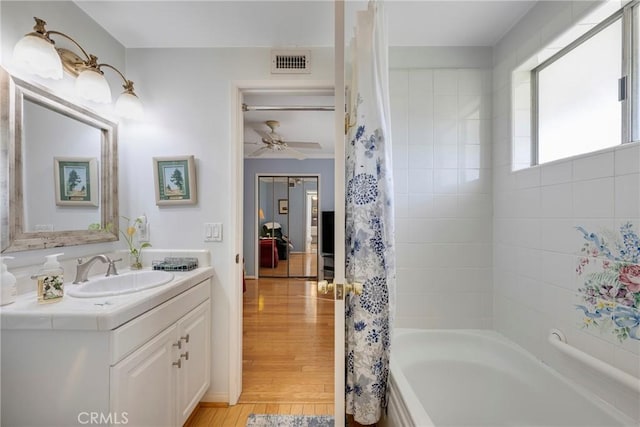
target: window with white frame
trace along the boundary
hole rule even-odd
[[[514,72],[513,84],[514,102],[513,108],[514,132],[513,167],[517,169],[599,150],[638,139],[638,100],[640,91],[637,76],[639,59],[637,53],[640,40],[636,22],[640,22],[639,0],[635,0],[622,7],[610,3],[596,10]]]

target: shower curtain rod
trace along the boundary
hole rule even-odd
[[[242,112],[251,111],[334,111],[334,106],[250,106],[246,104],[242,104]]]

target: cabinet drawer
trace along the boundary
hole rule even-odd
[[[110,336],[111,344],[110,362],[112,366],[151,338],[159,333],[204,301],[210,298],[210,280],[207,280],[171,299],[112,331]]]

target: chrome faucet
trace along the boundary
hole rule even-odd
[[[77,261],[78,262],[77,267],[75,280],[72,283],[75,284],[88,281],[88,275],[90,268],[95,262],[99,260],[103,263],[108,263],[107,271],[105,277],[113,275],[118,275],[115,263],[122,260],[122,258],[115,260],[111,260],[108,256],[101,254],[102,255],[97,255],[84,262],[82,258],[78,258]]]

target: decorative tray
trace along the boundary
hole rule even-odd
[[[197,258],[185,257],[167,257],[163,260],[156,260],[152,261],[152,266],[153,270],[176,271],[190,271],[196,269],[198,266],[198,262]]]

